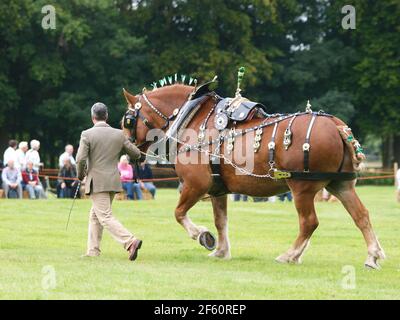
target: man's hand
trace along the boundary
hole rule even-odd
[[[123,148],[124,150],[128,155],[132,161],[137,160],[141,157],[141,153],[139,149],[131,142],[125,137],[124,142],[124,146]]]
[[[29,181],[29,183],[28,181],[29,185],[33,186],[37,186],[35,185],[37,184],[36,181]]]
[[[62,189],[66,188],[66,185],[64,181],[63,183],[62,181],[61,186]]]

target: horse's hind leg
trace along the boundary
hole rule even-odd
[[[211,197],[212,204],[213,206],[215,225],[217,229],[218,233],[218,241],[216,250],[209,254],[209,256],[227,259],[231,258],[229,238],[228,237],[227,201],[227,195],[217,197]]]
[[[296,208],[298,212],[299,222],[299,233],[292,247],[286,252],[276,258],[276,261],[282,263],[301,263],[301,258],[309,243],[309,241],[313,233],[319,224],[314,205],[314,199],[316,192],[322,188],[321,183],[310,182],[305,185],[305,181],[301,184],[297,181],[293,181],[288,184],[291,187]]]
[[[350,214],[358,228],[361,230],[367,245],[368,251],[368,255],[364,265],[370,268],[377,269],[379,268],[378,259],[385,259],[385,254],[373,230],[369,217],[369,213],[359,198],[355,190],[354,181],[350,181],[348,182],[334,182],[327,186],[327,189],[339,199]]]

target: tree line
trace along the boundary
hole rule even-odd
[[[85,0],[55,1],[56,29],[44,29],[41,24],[44,15],[40,9],[49,4],[47,0],[5,0],[0,2],[0,149],[5,148],[7,139],[14,138],[21,140],[38,139],[42,142],[41,153],[48,167],[54,165],[56,157],[67,143],[78,144],[80,131],[90,126],[89,108],[95,101],[102,101],[109,106],[112,125],[117,126],[126,106],[121,91],[124,87],[135,93],[166,75],[180,73],[193,75],[201,81],[206,81],[218,75],[220,82],[218,93],[224,96],[232,96],[235,92],[237,68],[245,65],[244,96],[265,104],[271,112],[291,112],[304,109],[306,102],[309,98],[314,109],[332,113],[346,121],[363,141],[381,141],[384,165],[389,167],[394,160],[400,161],[399,107],[400,75],[399,47],[400,4],[398,0],[375,1],[371,0],[353,0],[352,5],[356,11],[355,29],[343,29],[342,24],[343,14],[341,10],[347,1],[333,0],[109,0],[89,1]],[[368,143],[371,149],[380,143]]]

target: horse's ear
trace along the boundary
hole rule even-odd
[[[126,90],[125,89],[124,87],[123,89],[123,93],[128,104],[133,105],[135,104],[136,100],[135,96],[131,94]]]

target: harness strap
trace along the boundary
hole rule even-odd
[[[169,125],[170,121],[172,121],[177,115],[180,109],[181,108],[176,108],[170,116],[167,116],[165,115],[155,107],[152,103],[148,98],[146,94],[143,93],[141,96],[143,97],[149,107],[160,117],[165,120],[165,122],[161,129],[162,130],[166,129]],[[154,126],[151,127],[154,128]]]
[[[137,115],[142,121],[146,126],[146,127],[150,129],[154,129],[154,126],[149,122],[147,118],[146,118],[141,114],[139,110],[137,111]]]
[[[357,179],[357,174],[354,172],[308,172],[296,171],[274,170],[274,179],[284,179],[303,180],[316,181],[331,180],[335,180],[348,181]]]
[[[169,120],[169,118],[157,109],[150,101],[146,95],[146,94],[143,93],[142,95],[144,99],[151,109],[156,113],[162,118],[167,121]]]
[[[230,192],[229,191],[221,177],[221,170],[220,163],[214,163],[210,160],[210,166],[212,174],[213,182],[209,190],[208,189],[208,194],[214,197],[218,197],[226,194]]]
[[[316,119],[317,115],[316,113],[313,113],[312,117],[309,124],[305,140],[305,143],[303,144],[304,160],[304,172],[309,172],[309,160],[310,146],[310,142],[311,132]]]
[[[340,140],[342,140],[343,150],[343,156],[339,167],[338,172],[341,172],[342,169],[344,164],[345,158],[345,154],[346,148],[345,141],[344,143],[343,139]]]
[[[274,127],[271,138],[270,142],[268,143],[269,155],[269,163],[270,165],[274,163],[275,151],[275,140],[277,131],[278,123],[277,121],[274,126]]]

